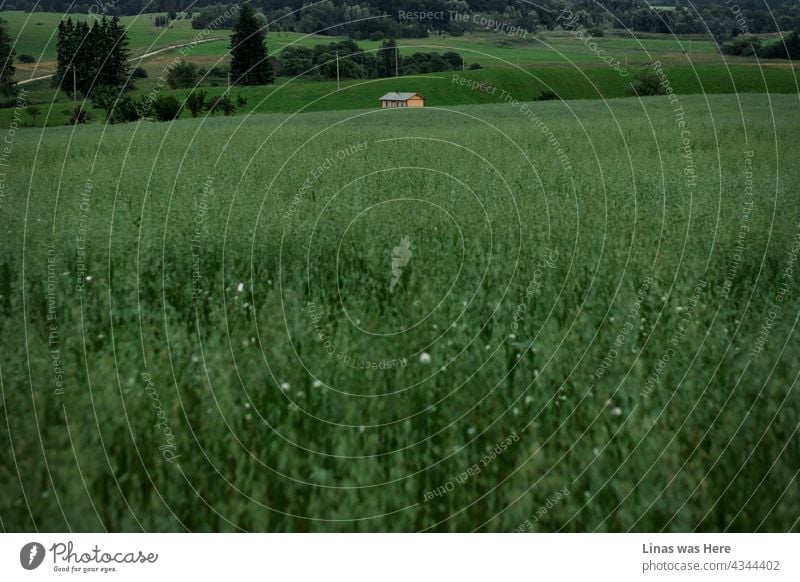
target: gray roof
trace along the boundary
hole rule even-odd
[[[379,98],[379,100],[405,101],[418,94],[411,92],[390,92]],[[418,96],[422,97],[421,95]]]

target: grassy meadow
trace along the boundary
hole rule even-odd
[[[0,523],[5,531],[797,531],[800,401],[797,396],[799,291],[796,285],[800,167],[795,163],[800,123],[797,94],[680,95],[681,118],[666,98],[490,104],[394,111],[364,110],[285,114],[16,130],[5,164],[0,201],[5,243],[0,248],[0,388],[3,410]]]
[[[389,91],[412,91],[424,94],[429,105],[442,106],[499,103],[504,100],[499,92],[506,90],[517,100],[532,100],[549,91],[566,100],[629,97],[631,76],[654,60],[663,62],[674,90],[679,94],[764,93],[798,93],[797,71],[787,61],[757,62],[752,58],[720,56],[714,42],[701,36],[676,37],[669,35],[644,34],[633,38],[619,31],[610,31],[604,36],[593,39],[602,55],[631,74],[621,76],[569,31],[546,31],[524,38],[488,32],[468,34],[462,37],[434,36],[423,39],[397,39],[401,54],[435,51],[459,51],[467,64],[478,63],[483,69],[463,72],[462,77],[499,89],[493,95],[486,91],[452,90],[453,73],[437,73],[411,77],[368,80],[344,79],[338,92],[336,82],[280,77],[270,87],[245,87],[234,91],[249,100],[242,112],[263,113],[292,113],[298,111],[335,111],[376,107],[378,97]],[[136,81],[134,96],[150,94],[177,58],[208,68],[228,64],[230,30],[192,30],[190,20],[178,19],[168,28],[153,29],[151,23],[155,13],[121,18],[128,31],[130,51],[134,57],[157,51],[162,51],[132,63],[145,69],[150,77]],[[52,74],[55,70],[57,13],[3,12],[18,55],[29,54],[38,60],[33,64],[17,64],[16,78],[21,81]],[[28,105],[35,105],[41,113],[34,117],[25,115],[21,123],[28,126],[55,126],[68,124],[73,104],[67,94],[53,90],[50,78],[26,83]],[[342,40],[337,37],[271,31],[266,37],[270,55],[277,56],[287,46],[311,46]],[[213,98],[226,90],[218,81],[202,80],[200,84]],[[81,104],[89,113],[89,122],[102,123],[106,114],[88,103]],[[0,109],[0,123],[7,124],[14,114],[12,107]],[[380,41],[357,41],[364,50],[379,51]],[[189,91],[164,89],[160,92],[184,99]],[[179,47],[196,40],[204,41],[188,50]]]
[[[519,101],[536,100],[549,91],[566,100],[605,99],[628,97],[631,93],[631,76],[625,77],[611,69],[594,67],[579,69],[555,66],[527,70],[514,68],[488,68],[479,70],[435,73],[397,78],[343,81],[338,91],[336,82],[278,78],[273,86],[235,87],[230,94],[244,97],[248,102],[239,113],[286,113],[377,108],[379,97],[387,92],[406,89],[411,89],[425,96],[427,105],[441,107],[459,105],[504,103],[508,95]],[[675,92],[681,94],[769,93],[776,94],[798,94],[798,81],[795,72],[790,69],[770,68],[761,69],[745,65],[731,65],[727,68],[709,64],[685,65],[676,64],[663,66]],[[40,84],[26,87],[26,103],[38,106],[39,114],[34,118],[27,113],[22,116],[21,125],[44,127],[68,124],[72,102],[61,92],[53,99],[53,90]],[[90,123],[104,123],[105,113],[91,106],[90,102],[80,102],[89,111]],[[152,89],[153,80],[138,83],[134,96],[147,96]],[[13,108],[0,109],[0,123],[7,125],[15,114]],[[226,87],[202,87],[209,97],[219,96],[226,91]],[[190,90],[161,91],[172,94],[184,101]],[[461,78],[475,84],[470,86],[458,84]],[[181,114],[184,119],[190,118],[190,113],[184,109]]]
[[[530,35],[526,38],[515,37],[489,32],[468,34],[462,37],[434,36],[424,39],[397,39],[402,54],[435,49],[464,51],[466,60],[486,65],[504,61],[515,64],[518,58],[522,64],[564,63],[572,61],[591,63],[592,57],[573,36],[566,32],[545,32],[536,36]],[[713,42],[704,38],[680,39],[665,35],[643,35],[639,38],[623,38],[615,36],[597,39],[598,44],[612,55],[635,60],[676,57],[687,54],[694,60],[719,57]],[[18,54],[30,54],[43,62],[55,61],[56,53],[55,32],[59,21],[65,16],[55,13],[5,11],[2,16],[8,23],[10,34],[17,39],[16,49]],[[128,31],[132,56],[194,40],[201,31],[192,29],[190,19],[177,19],[167,28],[154,28],[151,23],[156,14],[145,13],[135,16],[122,16],[121,21]],[[307,46],[335,41],[338,37],[281,32],[269,32],[268,45],[271,51],[279,52],[288,43]],[[203,38],[220,38],[222,42],[205,45],[193,54],[226,56],[231,30],[210,30]],[[365,50],[376,50],[381,45],[380,41],[357,41]],[[74,20],[94,17],[76,14],[71,16]]]

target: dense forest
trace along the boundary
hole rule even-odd
[[[746,33],[760,34],[800,29],[800,0],[661,0],[656,8],[643,0],[538,0],[534,3],[518,0],[329,0],[312,4],[307,0],[252,0],[249,4],[263,14],[271,31],[321,32],[325,34],[347,36],[356,40],[407,37],[423,37],[440,33],[456,35],[486,28],[480,20],[462,16],[482,13],[494,19],[531,32],[560,26],[559,13],[568,7],[583,27],[597,29],[626,28],[636,32],[653,32],[683,34],[712,34],[721,41]],[[128,15],[146,12],[189,12],[196,28],[203,28],[226,9],[220,0],[81,0],[75,2],[64,0],[12,0],[5,5],[6,9],[121,15]],[[407,16],[419,12],[435,13],[435,17],[422,19]]]

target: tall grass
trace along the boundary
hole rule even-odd
[[[798,489],[797,319],[800,293],[791,285],[777,317],[769,318],[798,232],[797,97],[744,95],[681,97],[697,179],[691,187],[675,116],[666,98],[531,105],[564,149],[563,160],[545,134],[512,105],[198,120],[164,124],[22,130],[15,137],[3,203],[4,243],[0,249],[0,371],[3,405],[0,517],[6,530],[311,531],[512,530],[561,531],[797,530]],[[752,151],[753,208],[743,248],[737,251],[743,214],[746,151]],[[412,254],[390,293],[393,248],[408,236]],[[765,320],[772,322],[762,352],[752,353]],[[76,237],[86,227],[85,273]],[[48,255],[53,288],[48,299]],[[63,392],[54,382],[63,368]]]

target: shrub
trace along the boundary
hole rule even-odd
[[[126,95],[119,99],[112,113],[112,123],[124,123],[137,121],[140,117],[140,109],[132,98]],[[141,97],[142,101],[144,101],[144,97]]]
[[[135,121],[140,118],[140,113],[134,100],[129,95],[123,95],[116,89],[106,86],[99,86],[93,91],[91,99],[94,106],[98,108],[103,109],[106,113],[106,119],[108,123],[122,123]]]
[[[723,54],[735,56],[752,56],[760,51],[761,45],[761,41],[757,38],[746,36],[736,38],[730,42],[725,43],[721,45],[721,50]]]
[[[143,79],[148,77],[148,73],[147,72],[144,68],[140,67],[136,67],[133,71],[131,75],[132,80],[133,79]]]
[[[375,31],[371,33],[370,32],[369,37],[368,37],[370,41],[382,41],[385,37],[384,33],[380,31]]]
[[[86,111],[79,106],[77,106],[71,110],[69,124],[72,125],[84,124],[88,119],[88,115]]]
[[[225,116],[231,115],[237,110],[236,104],[230,98],[227,94],[221,96],[213,103],[209,109],[210,113],[214,113],[218,111],[222,111]]]
[[[758,56],[762,58],[795,59],[800,58],[800,36],[796,30],[776,43],[762,47],[758,52]]]
[[[169,95],[160,95],[153,101],[152,108],[155,116],[158,121],[170,121],[178,118],[180,114],[181,104],[176,97]]]
[[[184,89],[192,88],[196,85],[199,78],[198,70],[196,65],[185,61],[181,61],[174,66],[170,71],[167,78],[167,82],[171,88],[175,89],[179,88]]]
[[[464,65],[464,61],[462,57],[459,53],[453,51],[449,51],[442,54],[442,59],[449,65],[451,69],[456,70],[462,69]]]
[[[559,99],[558,95],[554,92],[549,90],[546,90],[536,97],[536,100],[539,101],[558,100]]]
[[[475,70],[482,69],[482,66],[478,63],[471,63],[468,67],[469,70]]]
[[[206,108],[206,92],[202,90],[192,91],[187,97],[186,102],[187,107],[191,113],[192,117],[198,117]]]
[[[20,54],[17,59],[19,63],[28,64],[35,63],[36,61],[35,57],[29,54]]]
[[[213,76],[226,78],[230,71],[229,67],[221,65],[216,65],[211,68],[208,72],[208,76],[211,77]]]
[[[112,87],[103,85],[95,87],[91,93],[91,101],[94,107],[104,110],[106,114],[106,118],[109,122],[113,122],[112,117],[113,110],[115,106],[117,98],[119,97],[119,91]]]
[[[631,85],[634,94],[641,97],[645,96],[662,95],[666,93],[666,89],[661,83],[659,76],[652,69],[646,68],[635,73]]]
[[[38,106],[30,106],[27,110],[28,114],[30,115],[32,119],[34,124],[35,124],[36,118],[41,112]]]

